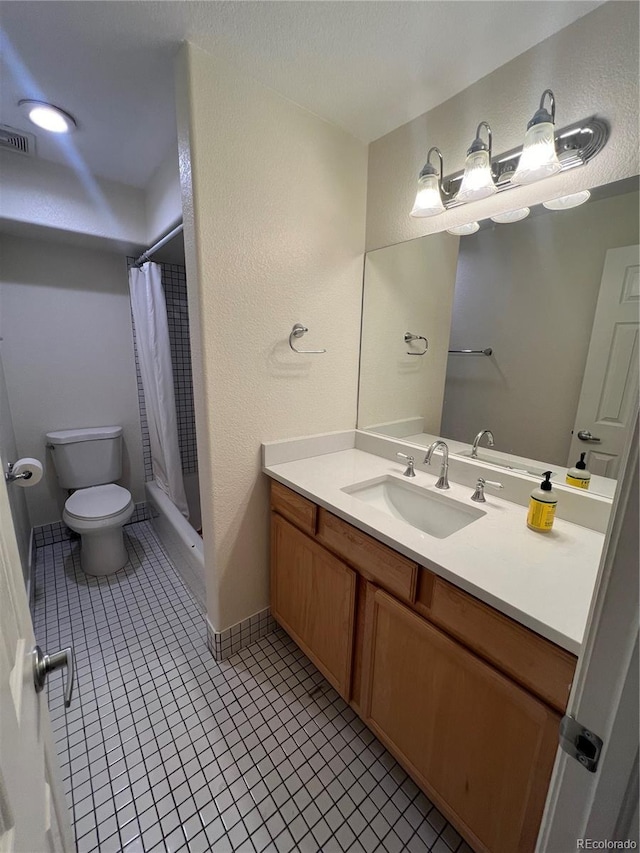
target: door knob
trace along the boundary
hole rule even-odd
[[[577,432],[577,437],[582,441],[589,442],[600,442],[601,440],[600,438],[593,436],[591,432],[587,430],[581,430]]]
[[[50,673],[67,666],[67,679],[64,694],[66,707],[70,706],[72,696],[74,679],[74,658],[73,647],[66,648],[52,655],[44,654],[37,644],[33,650],[33,664],[34,684],[36,692],[41,692],[45,685],[47,677]]]

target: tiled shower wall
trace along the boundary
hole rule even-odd
[[[193,394],[186,274],[185,267],[180,265],[161,263],[162,284],[167,306],[167,314],[176,407],[179,445],[183,474],[197,473],[197,455],[195,417]],[[153,480],[148,426],[137,351],[135,357],[142,434],[145,480]],[[130,257],[129,264],[134,261]]]

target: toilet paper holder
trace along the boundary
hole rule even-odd
[[[13,472],[14,464],[13,462],[7,462],[7,470],[5,473],[5,482],[13,482],[20,479],[25,480],[29,480],[33,475],[32,471],[28,471],[22,472],[17,474]]]

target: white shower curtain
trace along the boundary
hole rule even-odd
[[[176,410],[170,350],[166,304],[161,282],[161,266],[148,261],[141,268],[131,267],[129,271],[129,285],[136,336],[136,345],[144,393],[150,439],[154,479],[184,516],[189,517],[182,475],[178,438]]]

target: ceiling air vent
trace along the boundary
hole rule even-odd
[[[31,156],[35,156],[35,135],[7,126],[0,125],[0,150],[11,150],[24,155]]]

